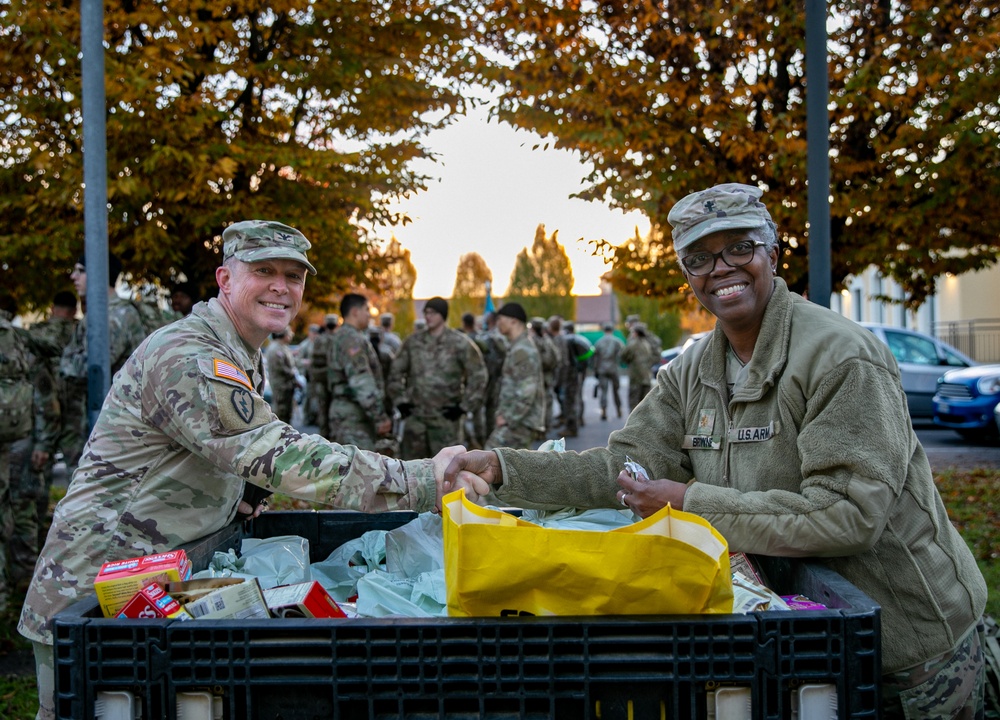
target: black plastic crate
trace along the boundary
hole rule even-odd
[[[102,618],[93,596],[58,614],[55,624],[56,704],[58,718],[91,718],[100,691],[128,690],[140,699],[142,718],[175,718],[177,693],[205,690],[221,700],[224,718],[270,720],[409,718],[413,720],[483,718],[494,720],[548,718],[608,720],[708,717],[708,693],[724,685],[748,687],[755,720],[791,718],[793,692],[804,683],[828,683],[837,688],[838,718],[878,718],[880,654],[878,606],[838,575],[817,563],[767,561],[764,569],[777,592],[801,592],[831,608],[820,611],[727,615],[548,618],[294,619],[242,621],[115,620]],[[311,560],[321,560],[337,547],[371,529],[391,529],[414,519],[414,513],[301,512],[269,512],[246,526],[234,525],[186,548],[196,569],[204,568],[216,550],[238,549],[242,538],[297,534],[310,540]]]

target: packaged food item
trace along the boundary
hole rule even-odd
[[[320,583],[315,581],[273,587],[264,592],[265,601],[270,611],[275,617],[342,618],[346,618],[347,614],[343,610]]]
[[[131,598],[145,586],[155,582],[164,585],[169,582],[183,581],[191,577],[191,564],[184,550],[176,550],[161,553],[105,563],[94,580],[94,587],[103,615],[109,618],[114,618]]]
[[[788,595],[786,596],[780,596],[788,606],[790,610],[820,610],[827,609],[827,606],[813,601],[802,595]]]
[[[207,578],[167,584],[166,590],[183,605],[184,609],[195,619],[245,619],[270,617],[259,583],[256,578]]]
[[[184,620],[191,619],[191,615],[175,599],[170,596],[160,584],[154,582],[140,589],[125,605],[118,614],[118,618],[153,619],[174,618]]]
[[[753,612],[773,610],[786,611],[790,609],[780,597],[768,588],[738,573],[733,573],[733,592],[734,596],[733,613],[740,614],[745,614]]]
[[[740,552],[730,552],[730,568],[734,575],[738,573],[744,577],[762,586],[766,586],[766,583],[761,572],[746,553]]]

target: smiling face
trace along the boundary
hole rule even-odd
[[[752,259],[743,267],[731,267],[720,257],[715,259],[715,267],[709,274],[694,276],[681,263],[681,267],[696,296],[703,306],[719,319],[724,331],[730,330],[744,332],[759,330],[767,304],[773,291],[773,282],[778,255],[776,246],[768,251],[765,246],[754,246]],[[702,252],[719,253],[725,248],[740,241],[766,241],[766,231],[752,230],[725,230],[707,235],[681,251],[680,259]]]
[[[220,290],[218,298],[229,315],[242,338],[253,347],[259,348],[270,333],[283,332],[298,313],[302,302],[307,270],[299,261],[285,259],[270,259],[249,263],[231,259],[215,271]]]

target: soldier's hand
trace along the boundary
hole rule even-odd
[[[237,509],[239,517],[240,516],[244,519],[256,518],[268,508],[268,499],[263,499],[255,508],[245,501],[241,500]]]
[[[375,428],[377,435],[385,435],[391,432],[392,428],[392,420],[387,418],[376,424]]]
[[[461,406],[457,404],[454,404],[443,407],[441,413],[448,421],[454,421],[460,418],[465,412]]]
[[[502,479],[502,472],[499,459],[493,451],[472,451],[460,454],[453,458],[445,470],[441,490],[443,495],[458,489],[465,489],[466,495],[472,502],[477,502],[484,496],[489,494],[494,484],[499,483]]]
[[[405,418],[409,417],[412,413],[414,406],[413,402],[402,402],[398,404],[397,403],[396,408],[399,412],[401,417]]]
[[[432,459],[434,474],[436,485],[436,499],[434,512],[439,513],[441,508],[442,488],[445,470],[456,456],[466,452],[466,448],[460,445],[445,447],[436,455]]]
[[[42,450],[33,450],[31,457],[31,466],[34,471],[41,471],[45,466],[49,459],[49,453]]]

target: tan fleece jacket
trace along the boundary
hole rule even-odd
[[[904,669],[951,649],[983,612],[988,590],[969,549],[947,518],[924,452],[912,430],[895,360],[882,342],[858,324],[789,292],[782,279],[777,279],[743,388],[727,404],[725,386],[726,338],[719,329],[660,371],[656,386],[634,410],[623,429],[611,435],[608,447],[575,454],[498,450],[505,478],[496,495],[505,503],[530,507],[616,507],[616,479],[627,453],[654,477],[694,482],[687,490],[684,509],[708,519],[727,539],[731,550],[769,555],[820,558],[882,606],[883,672]]]

